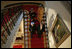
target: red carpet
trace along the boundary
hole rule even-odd
[[[13,45],[13,48],[22,48],[22,45]]]
[[[32,39],[31,42],[31,48],[44,48],[44,46],[43,35],[42,35],[41,39],[40,37],[39,39],[37,34],[34,34]]]

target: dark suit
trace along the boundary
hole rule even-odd
[[[29,29],[31,33],[31,38],[32,36],[35,32],[36,28],[34,27],[36,27],[34,23],[34,26],[32,26],[30,25]]]
[[[38,37],[40,38],[42,34],[45,30],[45,25],[43,24],[41,31],[40,28],[40,24],[39,24],[37,29],[38,33]]]

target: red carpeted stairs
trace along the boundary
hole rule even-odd
[[[44,45],[43,36],[42,34],[41,39],[40,37],[39,39],[37,34],[34,34],[32,39],[31,42],[31,48],[44,48]]]
[[[13,45],[13,48],[22,48],[22,45]]]

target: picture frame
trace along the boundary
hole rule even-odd
[[[70,32],[64,22],[61,18],[62,17],[57,16],[57,20],[52,30],[52,32],[54,39],[55,45],[57,48],[70,36]]]

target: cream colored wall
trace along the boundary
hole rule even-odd
[[[1,9],[5,8],[3,7],[9,4],[17,3],[24,2],[30,2],[41,3],[44,5],[45,5],[45,2],[43,1],[1,1]]]
[[[19,27],[19,28],[21,31],[17,33],[17,35],[15,36],[20,37],[22,35],[24,35],[24,30],[23,19],[22,19],[21,23]]]
[[[24,32],[23,28],[24,28],[23,22],[23,18],[20,25],[21,32],[23,33]]]
[[[69,12],[67,10],[61,3],[60,1],[45,1],[45,7],[47,11],[50,7],[51,8],[54,9],[60,16],[62,18],[70,32],[71,32],[71,16]]]
[[[56,11],[52,9],[48,9],[48,12],[47,17],[48,15],[47,20],[47,24],[49,31],[49,35],[48,33],[49,38],[49,42],[50,48],[56,48],[55,45],[54,39],[52,34],[51,29],[53,25],[52,24],[50,28],[49,23],[51,22],[49,22],[52,15],[53,13],[54,17],[53,15],[54,21],[52,22],[53,24],[55,20],[57,15]]]
[[[53,36],[51,31],[50,30],[48,34],[49,40],[49,44],[50,48],[56,48]]]
[[[52,25],[53,24],[56,18],[57,14],[55,10],[50,8],[49,7],[48,12],[47,17],[48,15],[47,20],[47,26],[49,29],[53,27],[51,26],[49,26],[49,22],[52,21],[50,19],[53,14],[53,18],[54,18]]]
[[[52,8],[53,9],[58,13],[65,23],[70,32],[71,32],[71,16],[64,6],[62,5],[60,1],[45,1],[46,4],[45,7],[46,10],[45,11],[47,15],[47,21],[48,19],[48,15],[51,13],[48,13],[49,8]],[[70,48],[71,46],[71,35],[58,47],[59,48]],[[56,48],[54,42],[53,35],[52,37],[52,32],[50,30],[48,36],[49,34],[49,42],[50,48]]]

